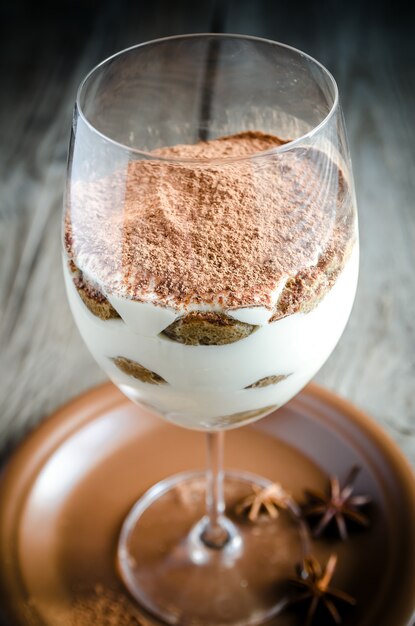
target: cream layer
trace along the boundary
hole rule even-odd
[[[94,357],[114,382],[133,400],[149,406],[172,422],[194,429],[231,428],[261,417],[273,407],[278,407],[284,404],[306,384],[324,363],[336,345],[346,325],[354,299],[358,274],[358,246],[356,245],[344,268],[331,289],[310,313],[297,313],[267,324],[267,309],[253,307],[235,312],[242,321],[255,320],[260,327],[246,338],[231,344],[216,346],[191,346],[175,342],[159,333],[178,317],[177,311],[148,302],[141,303],[109,295],[110,302],[123,319],[100,320],[86,308],[75,287],[65,260],[64,269],[69,302],[75,319],[84,340]],[[167,382],[161,386],[142,382],[120,371],[111,360],[117,357],[125,357],[160,375]],[[273,375],[287,375],[287,379],[265,387],[245,389],[262,378]],[[261,411],[257,415],[228,417],[239,413]]]

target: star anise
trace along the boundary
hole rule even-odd
[[[325,493],[308,490],[305,493],[308,499],[308,503],[303,507],[303,513],[306,518],[321,518],[313,530],[313,534],[316,538],[320,537],[330,524],[334,521],[336,525],[341,539],[346,540],[348,536],[347,524],[345,523],[349,520],[366,527],[370,525],[369,518],[360,511],[358,508],[367,504],[372,500],[367,496],[363,495],[353,495],[354,486],[355,480],[361,468],[354,466],[345,480],[345,484],[342,488],[337,477],[330,477],[328,493]]]
[[[236,507],[236,513],[241,514],[247,512],[249,521],[256,521],[259,517],[261,513],[265,513],[275,520],[279,514],[279,510],[290,508],[291,498],[289,494],[284,490],[280,484],[273,483],[268,486],[263,488],[255,484],[252,485],[253,493],[245,497]]]
[[[333,554],[329,558],[324,570],[315,558],[311,556],[304,558],[303,563],[297,567],[297,577],[290,578],[288,582],[302,592],[297,596],[286,600],[286,606],[303,602],[309,602],[309,606],[306,618],[305,626],[310,626],[320,605],[324,606],[336,624],[341,624],[341,617],[338,609],[336,606],[336,601],[341,601],[354,606],[356,603],[355,599],[343,591],[330,586],[337,564],[337,556]]]

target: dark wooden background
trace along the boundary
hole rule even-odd
[[[350,323],[338,347],[316,380],[352,400],[381,422],[415,463],[415,42],[414,21],[409,3],[364,2],[325,0],[304,2],[271,0],[187,1],[59,0],[52,2],[16,1],[2,4],[0,26],[0,261],[0,448],[5,451],[58,405],[105,378],[81,342],[66,303],[60,263],[60,220],[67,145],[76,87],[83,75],[99,61],[117,50],[152,38],[174,34],[217,30],[263,36],[299,47],[325,63],[338,80],[350,139],[360,212],[362,254],[360,284]]]

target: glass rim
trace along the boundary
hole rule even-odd
[[[310,55],[292,46],[266,38],[236,33],[214,33],[206,32],[175,35],[153,39],[123,49],[105,58],[91,69],[80,82],[77,90],[75,104],[77,113],[89,129],[104,140],[119,148],[148,160],[170,163],[197,164],[225,163],[250,160],[259,157],[272,155],[289,151],[320,132],[330,120],[339,106],[339,91],[336,81],[330,71],[320,62]],[[305,133],[296,138],[281,145],[247,155],[203,159],[199,158],[181,158],[165,157],[127,145],[112,138],[98,129],[86,116],[80,102],[83,92],[89,80],[98,70],[111,61],[133,50],[152,45],[180,39],[205,38],[211,37],[223,39],[228,38],[261,42],[286,49],[310,61],[321,70],[323,75],[327,77],[333,88],[334,95],[333,102],[326,116],[315,126]]]

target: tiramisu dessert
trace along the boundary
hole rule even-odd
[[[125,167],[91,181],[73,180],[68,190],[65,226],[65,275],[71,308],[86,344],[113,381],[133,400],[149,406],[173,422],[194,429],[218,429],[234,427],[259,418],[285,403],[303,387],[327,359],[344,329],[354,298],[358,269],[358,252],[353,194],[336,154],[311,145],[291,147],[273,135],[250,131],[205,142],[157,149],[146,159],[131,160]]]

